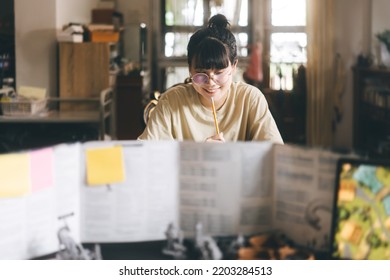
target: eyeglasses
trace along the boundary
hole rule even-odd
[[[198,73],[192,76],[191,78],[192,82],[198,85],[203,85],[209,83],[210,78],[211,79],[216,83],[220,85],[226,82],[231,73],[232,72],[228,72],[224,71],[224,72],[216,74],[214,74],[211,76],[205,73]]]

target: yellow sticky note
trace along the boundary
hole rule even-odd
[[[87,185],[99,185],[123,182],[125,178],[123,160],[123,154],[122,147],[118,146],[119,147],[112,147],[98,148],[90,149],[86,150],[87,179]]]
[[[26,194],[30,191],[30,163],[29,154],[25,153],[18,154],[8,154],[0,155],[0,198],[22,196]]]

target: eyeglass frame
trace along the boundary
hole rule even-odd
[[[201,86],[209,83],[212,79],[216,84],[221,85],[225,83],[226,83],[228,76],[232,74],[232,70],[228,73],[224,71],[224,72],[218,74],[214,74],[213,73],[212,78],[209,74],[202,72],[197,73],[191,76],[190,75],[190,80],[195,84]],[[194,77],[196,77],[197,76],[202,76],[207,78],[207,81],[203,82],[204,83],[199,83],[195,81],[194,82]],[[224,81],[220,81],[218,80],[218,76],[222,76],[225,77],[226,75],[226,79]]]

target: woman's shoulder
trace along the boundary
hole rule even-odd
[[[193,104],[196,93],[191,84],[186,84],[182,83],[184,84],[178,84],[169,88],[164,92],[161,95],[158,102],[160,107],[164,107],[170,110],[175,110],[175,108],[178,108],[183,107],[189,104]]]
[[[173,100],[179,98],[181,99],[186,97],[192,95],[193,91],[193,88],[191,84],[180,83],[170,87],[161,95],[160,100]]]
[[[235,82],[231,85],[233,86],[233,91],[237,97],[242,97],[254,99],[262,98],[264,96],[260,89],[254,86],[241,81],[237,81],[239,82]]]

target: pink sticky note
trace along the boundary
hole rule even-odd
[[[31,166],[31,182],[32,192],[47,188],[52,187],[53,183],[53,148],[45,148],[43,149],[30,152]]]

